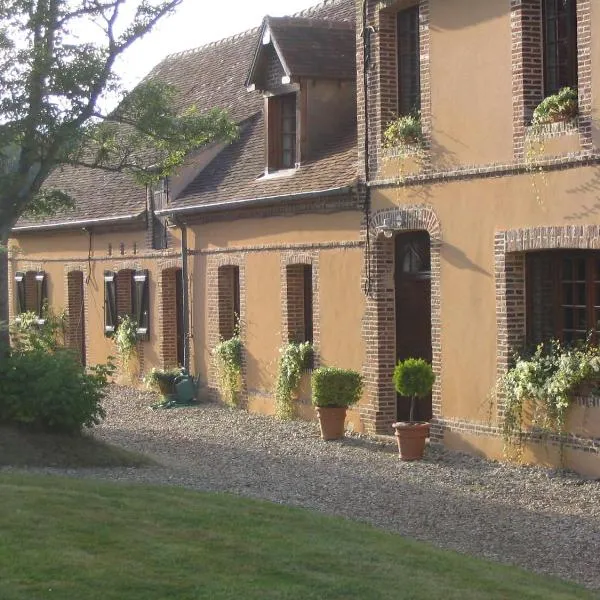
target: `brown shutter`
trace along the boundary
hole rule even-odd
[[[279,169],[281,165],[282,147],[282,126],[281,97],[270,97],[267,104],[268,110],[268,170],[275,170]]]
[[[104,328],[105,336],[110,336],[115,332],[117,317],[116,292],[116,274],[111,271],[104,271],[104,282],[105,298],[104,309],[105,319]]]
[[[35,274],[36,286],[36,312],[40,321],[43,320],[45,311],[47,307],[47,299],[48,301],[47,293],[46,276],[45,272],[39,272]]]
[[[134,275],[134,315],[136,320],[137,326],[138,337],[148,341],[150,331],[149,327],[150,321],[149,316],[149,273],[147,270],[137,271]]]
[[[16,313],[19,314],[26,312],[26,303],[25,280],[25,273],[21,272],[16,272],[14,278],[15,282],[16,298]]]

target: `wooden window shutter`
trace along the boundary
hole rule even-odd
[[[43,320],[45,310],[47,307],[47,299],[48,301],[47,293],[46,276],[45,272],[39,272],[35,274],[36,288],[36,312],[40,321]]]
[[[104,326],[105,336],[110,336],[115,332],[117,320],[116,287],[116,274],[111,271],[104,271],[105,311],[105,328]]]
[[[149,316],[149,274],[148,270],[135,271],[134,278],[134,314],[138,329],[138,338],[149,340],[149,327],[150,321]]]
[[[26,312],[26,303],[25,280],[25,273],[21,272],[16,272],[14,278],[15,282],[16,300],[16,313],[19,314]]]
[[[281,167],[282,151],[282,122],[281,97],[272,97],[268,99],[268,170],[276,170]]]

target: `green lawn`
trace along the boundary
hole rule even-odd
[[[203,494],[181,489],[116,485],[51,477],[0,473],[0,599],[5,600],[34,600],[48,597],[59,600],[247,599],[447,599],[500,598],[581,599],[594,597],[581,588],[516,569],[439,550],[353,522],[286,507],[224,495]]]

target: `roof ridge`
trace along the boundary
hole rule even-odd
[[[226,37],[221,39],[210,42],[194,48],[181,51],[165,56],[161,62],[178,58],[189,56],[210,48],[214,48],[240,39],[249,35],[255,35],[261,30],[261,25]],[[341,4],[349,0],[323,0],[317,4],[290,15],[285,15],[285,17],[290,17],[294,18],[301,17],[308,17],[312,15],[327,6],[333,6],[337,4]]]
[[[331,6],[345,2],[349,0],[322,0],[321,2],[291,15],[287,15],[290,17],[302,17],[307,16],[316,12],[322,9],[327,6]]]
[[[256,35],[259,31],[261,27],[255,27],[250,29],[210,42],[194,48],[181,51],[170,54],[164,57],[163,61],[179,58],[195,54],[204,50],[220,46],[240,39],[249,35]]]

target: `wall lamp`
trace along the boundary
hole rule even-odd
[[[385,238],[389,239],[393,237],[395,231],[396,231],[402,227],[402,220],[400,216],[396,216],[396,218],[391,216],[387,216],[383,219],[383,223],[375,226],[376,235],[383,234]]]

